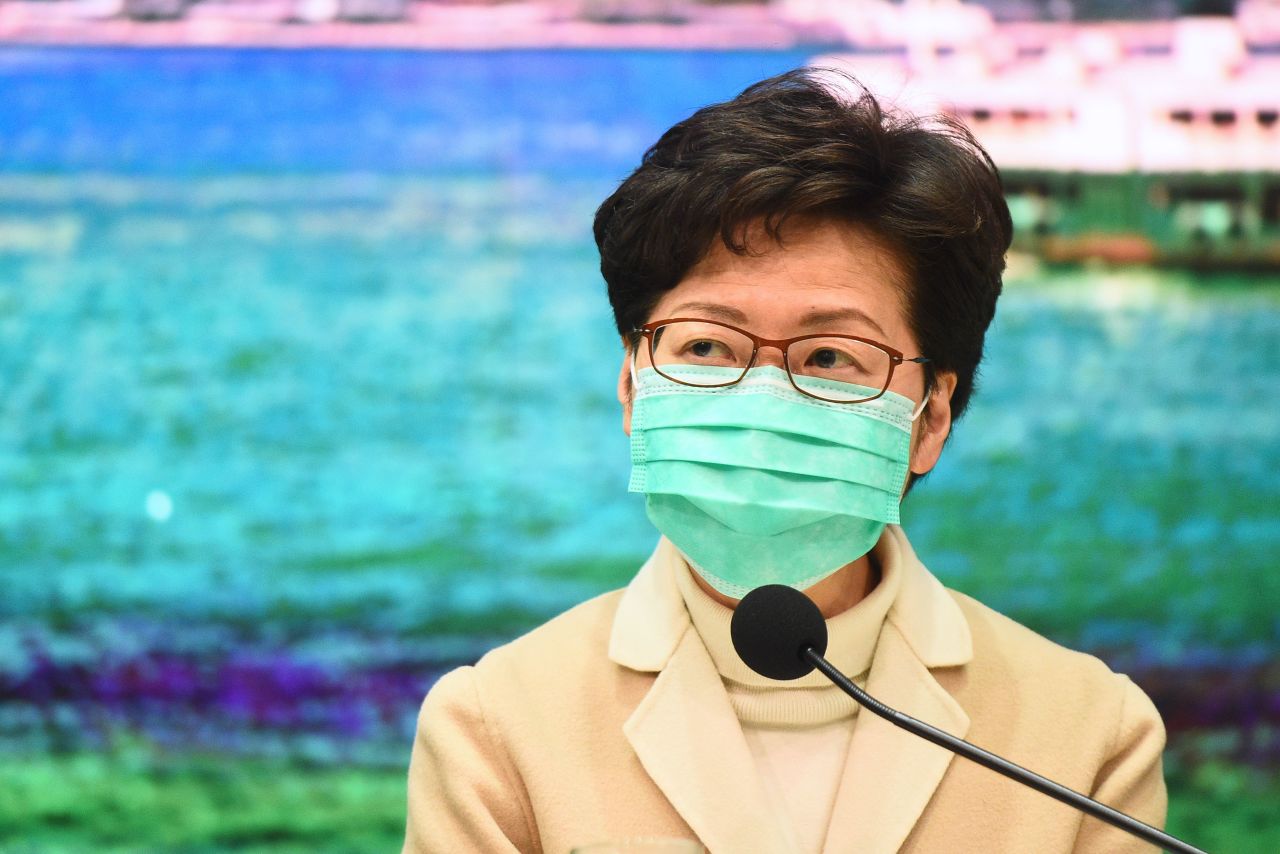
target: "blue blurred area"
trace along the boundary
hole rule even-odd
[[[383,174],[553,174],[620,180],[663,130],[698,107],[728,97],[759,79],[804,63],[808,56],[800,52],[551,51],[423,52],[345,50],[40,48],[0,47],[0,170],[7,172],[105,172],[151,175],[359,172]]]
[[[593,210],[671,122],[806,58],[789,53],[533,52],[463,53],[0,48],[0,483],[0,748],[13,755],[116,748],[122,731],[168,749],[402,768],[420,696],[436,675],[597,592],[624,584],[657,537],[625,486],[629,460],[613,392],[621,357],[589,233]],[[1021,264],[1011,275],[990,340],[980,391],[938,468],[907,501],[905,523],[924,558],[946,581],[1060,641],[1088,649],[1131,671],[1160,704],[1175,734],[1204,727],[1267,734],[1280,719],[1276,661],[1280,625],[1280,425],[1273,398],[1280,376],[1280,289],[1276,277]],[[1275,763],[1277,740],[1249,734],[1225,752]]]

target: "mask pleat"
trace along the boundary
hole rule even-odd
[[[644,493],[683,495],[735,530],[771,534],[834,514],[856,515],[888,523],[898,522],[898,495],[896,491],[863,484],[777,472],[717,466],[713,471],[700,464],[658,462],[649,464]]]
[[[646,395],[636,402],[645,410],[644,425],[648,430],[674,426],[727,427],[758,428],[766,424],[776,431],[845,445],[851,417],[880,422],[900,432],[910,433],[912,402],[905,398],[884,399],[854,404],[828,404],[808,398],[795,391],[770,386],[763,388],[696,389],[662,394]],[[726,398],[731,399],[733,405],[726,405]]]
[[[910,438],[905,434],[858,435],[862,442],[852,441],[837,454],[832,453],[829,443],[802,437],[775,434],[767,431],[732,428],[667,428],[646,430],[643,439],[643,451],[646,462],[677,461],[730,466],[865,483],[887,490],[895,490],[901,487],[897,461]],[[848,425],[848,434],[867,434],[858,423]]]

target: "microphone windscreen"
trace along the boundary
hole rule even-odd
[[[804,593],[787,586],[774,584],[760,587],[749,592],[737,605],[731,621],[731,639],[738,656],[754,671],[768,678],[778,680],[794,680],[807,674],[815,668],[802,655],[805,648],[812,647],[821,655],[825,654],[827,643],[827,628],[819,609]]]

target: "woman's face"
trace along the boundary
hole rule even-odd
[[[811,333],[831,332],[862,336],[892,346],[909,358],[922,353],[908,325],[904,298],[908,280],[904,268],[891,251],[864,228],[830,220],[792,218],[782,232],[782,245],[772,242],[759,226],[748,233],[749,254],[737,256],[718,242],[676,287],[664,294],[647,321],[673,317],[700,317],[727,322],[766,338],[781,339]],[[955,386],[954,373],[939,372],[929,404],[912,429],[911,471],[922,475],[935,465],[950,427],[950,398]],[[925,371],[921,365],[906,362],[896,368],[888,389],[919,403],[925,394]],[[630,433],[631,383],[628,360],[624,360],[619,380],[619,399],[624,409],[624,430]],[[760,350],[756,363],[781,367],[781,353],[770,348]],[[637,368],[649,363],[646,348],[640,347]]]

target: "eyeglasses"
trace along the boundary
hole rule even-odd
[[[798,391],[813,398],[834,403],[862,403],[881,397],[891,382],[895,368],[905,362],[919,363],[926,368],[926,400],[932,379],[926,357],[905,358],[901,352],[885,344],[857,336],[833,334],[813,334],[778,340],[763,338],[727,323],[693,318],[674,318],[649,322],[634,330],[634,335],[647,338],[650,362],[659,375],[676,383],[699,387],[723,387],[738,384],[754,364],[762,347],[780,350],[788,377]],[[678,369],[690,366],[706,366],[737,369],[741,372],[726,381],[724,370],[704,375]]]

